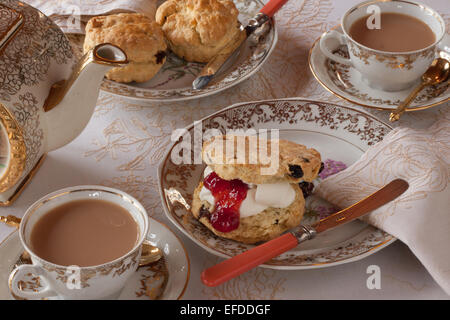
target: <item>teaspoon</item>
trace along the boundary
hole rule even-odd
[[[391,112],[389,119],[392,122],[398,121],[401,115],[405,112],[406,108],[422,89],[427,86],[431,85],[435,85],[440,83],[446,81],[449,75],[450,69],[450,62],[443,58],[436,58],[427,70],[422,76],[421,80],[421,84],[415,88],[405,100],[399,105],[395,111]]]

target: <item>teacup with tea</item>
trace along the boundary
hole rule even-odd
[[[380,0],[367,1],[355,6],[346,12],[341,20],[342,33],[335,30],[325,33],[320,40],[321,51],[330,59],[336,62],[352,66],[361,73],[363,81],[373,88],[388,91],[398,91],[410,87],[417,82],[433,61],[444,37],[448,37],[445,30],[445,22],[437,12],[427,6],[409,1],[399,0],[384,1]],[[349,58],[342,57],[333,52],[332,45],[347,45]]]
[[[116,189],[97,186],[80,186],[61,190],[51,194],[38,201],[29,208],[22,219],[19,232],[22,244],[31,257],[32,265],[20,265],[10,274],[10,288],[13,294],[22,298],[40,298],[56,296],[66,299],[96,299],[117,297],[129,278],[137,269],[141,253],[141,247],[148,230],[148,217],[146,211],[136,199]],[[34,292],[21,291],[20,284],[25,275],[30,273],[39,276],[43,279],[47,286],[41,290]]]

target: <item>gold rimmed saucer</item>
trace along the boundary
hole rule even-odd
[[[160,71],[151,80],[141,83],[120,83],[106,79],[102,83],[101,90],[119,96],[138,101],[153,102],[183,101],[201,98],[213,95],[228,89],[251,77],[265,64],[275,48],[278,38],[277,24],[275,19],[274,27],[269,29],[269,33],[258,41],[246,41],[238,52],[223,66],[215,79],[207,87],[200,89],[192,89],[192,82],[198,75],[205,64],[185,61],[170,52],[166,61]],[[233,0],[239,12],[239,21],[244,22],[249,21],[264,6],[264,2],[260,0]],[[81,54],[84,37],[78,34],[69,34],[69,38],[76,52]]]
[[[280,139],[288,140],[314,148],[320,153],[325,161],[347,167],[359,159],[369,147],[380,141],[391,131],[392,127],[373,116],[362,111],[325,102],[295,98],[269,100],[240,103],[221,110],[198,121],[205,130],[213,128],[221,132],[251,128],[256,131],[278,129]],[[158,183],[164,211],[168,219],[182,232],[196,244],[206,251],[223,258],[228,258],[252,248],[253,246],[216,236],[193,216],[190,209],[194,191],[203,175],[205,164],[177,163],[172,161],[172,151],[179,150],[181,139],[168,148],[158,169]],[[353,221],[351,224],[332,230],[323,237],[319,236],[309,242],[265,263],[260,267],[282,270],[302,270],[329,267],[362,259],[393,243],[396,238],[379,229],[359,221]],[[305,216],[303,222],[310,225],[319,218],[335,210],[323,199],[311,196],[307,199]],[[196,127],[192,124],[185,129],[192,136]]]
[[[320,36],[313,44],[309,52],[308,62],[311,71],[316,79],[323,87],[336,96],[347,101],[364,107],[391,111],[395,110],[400,103],[405,100],[413,88],[395,92],[388,92],[372,88],[362,80],[361,74],[355,69],[349,66],[337,63],[327,58],[322,52],[319,45]],[[427,109],[450,101],[450,80],[438,85],[430,86],[423,90],[414,100],[405,111],[417,111]],[[336,53],[346,57],[347,52],[345,47],[342,46],[336,49]],[[341,33],[341,27],[336,27],[335,30]]]
[[[179,238],[164,224],[154,219],[149,217],[149,231],[147,238],[151,244],[160,248],[164,248],[164,257],[157,262],[138,269],[127,282],[118,299],[121,300],[156,299],[169,300],[180,299],[184,294],[188,284],[190,275],[190,262],[187,252]],[[0,299],[6,299],[15,298],[10,292],[8,280],[9,275],[24,249],[20,242],[18,231],[15,231],[0,244],[0,282]],[[45,286],[39,276],[30,275],[22,284],[24,290],[30,290],[35,291]],[[58,297],[53,297],[49,299],[58,299]]]

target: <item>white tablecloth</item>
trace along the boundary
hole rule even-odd
[[[200,271],[220,260],[200,248],[170,224],[163,213],[157,188],[156,167],[169,143],[172,130],[186,126],[194,121],[231,104],[244,101],[300,96],[347,105],[352,105],[332,95],[318,84],[309,70],[307,63],[310,46],[320,34],[339,24],[340,16],[359,0],[291,0],[277,15],[279,30],[279,40],[276,50],[259,72],[248,80],[234,88],[210,97],[186,102],[162,104],[140,103],[101,92],[95,113],[85,131],[75,140],[65,147],[50,153],[35,177],[12,207],[0,209],[0,215],[13,214],[20,217],[31,203],[48,193],[64,187],[83,184],[101,184],[122,189],[139,199],[152,217],[167,224],[182,240],[188,252],[191,263],[191,272],[189,284],[183,298],[188,299],[419,299],[449,299],[405,245],[398,241],[386,248],[360,261],[328,268],[302,271],[280,271],[258,268],[236,279],[216,288],[208,288],[200,282]],[[448,104],[423,111],[405,114],[396,126],[426,127],[443,117],[450,118],[450,109]],[[368,268],[372,265],[379,265],[381,273],[381,289],[371,289],[367,288]],[[450,9],[448,0],[423,0],[442,14],[448,25],[450,20]],[[0,242],[15,229],[0,224]],[[388,113],[359,107],[354,107],[363,109],[387,121]]]

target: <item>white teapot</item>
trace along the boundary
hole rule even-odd
[[[127,64],[126,54],[119,48],[110,44],[101,44],[82,57],[81,61],[77,61],[67,38],[57,25],[36,9],[21,2],[10,0],[3,0],[0,4],[0,205],[10,205],[36,171],[46,153],[65,145],[77,137],[87,124],[94,110],[98,96],[100,85],[105,73],[111,68]]]

